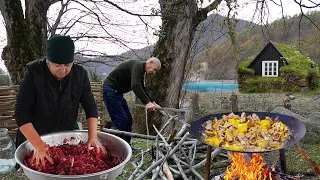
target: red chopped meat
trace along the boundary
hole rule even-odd
[[[97,153],[95,148],[90,150],[88,148],[87,144],[80,143],[79,145],[74,145],[64,144],[59,146],[55,146],[49,147],[48,154],[53,158],[54,164],[50,164],[46,159],[45,166],[46,167],[42,167],[40,163],[39,168],[36,168],[35,163],[32,159],[33,155],[33,151],[29,152],[25,157],[23,163],[28,167],[35,170],[46,173],[60,175],[78,175],[89,174],[103,171],[111,168],[121,163],[119,158],[112,156],[107,153],[105,154],[102,152]]]

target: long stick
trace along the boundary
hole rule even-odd
[[[162,108],[156,108],[156,110],[163,110],[175,112],[185,112],[185,110],[172,108],[164,107],[160,107]],[[139,107],[145,107],[145,105],[141,104],[134,104],[134,106]]]
[[[143,165],[144,157],[144,153],[142,150],[141,155],[141,159],[140,163],[138,167],[136,167],[135,171],[132,173],[128,180],[133,180],[135,175],[139,172],[140,169]]]
[[[185,174],[180,164],[180,160],[177,158],[175,154],[173,154],[172,157],[173,157],[175,161],[178,166],[179,170],[180,171],[182,176],[184,180],[188,180],[188,179]],[[173,179],[173,176],[170,170],[167,162],[165,162],[163,166],[163,170],[166,175],[167,175],[168,179]],[[166,147],[169,148],[168,150],[170,150],[170,145],[168,144],[171,142],[166,142],[166,141],[156,127],[153,125],[154,128],[158,135],[163,141]],[[173,133],[178,131],[176,130],[171,133],[171,134],[175,134],[176,133]],[[172,138],[171,139],[173,139],[174,135],[172,135]],[[162,153],[161,150],[160,153]],[[170,136],[169,139],[170,140]],[[163,157],[163,154],[162,155]]]
[[[135,138],[147,139],[151,140],[155,140],[156,138],[156,136],[147,135],[135,133],[130,132],[122,131],[111,129],[103,128],[103,130],[101,131],[108,133],[120,136],[129,136]],[[176,141],[180,141],[182,138],[180,137],[176,137],[172,140]],[[198,139],[188,138],[186,139],[192,141],[194,141]],[[166,136],[165,138],[167,138]]]
[[[167,157],[163,157],[154,163],[146,170],[141,174],[140,175],[136,180],[140,180],[145,179],[143,178],[153,170],[151,169],[153,169],[158,166],[165,160],[167,159],[165,158],[171,157],[179,148],[187,138],[189,136],[189,132],[187,132],[182,138],[179,142],[169,153]]]
[[[219,162],[213,163],[211,167],[214,169],[225,167],[228,167],[226,166],[230,165],[230,160],[224,160]],[[192,165],[192,169],[196,170],[203,167],[203,165],[202,164],[198,164],[193,166]],[[183,172],[186,174],[188,174],[192,172],[192,171],[190,168],[185,171]],[[179,175],[175,176],[177,175],[174,176],[177,177],[181,175]]]
[[[211,154],[211,159],[213,159],[217,157],[223,150],[224,149],[216,148]],[[199,169],[199,167],[203,167],[205,165],[206,159],[203,160],[194,166],[195,168],[196,170],[198,166]]]
[[[166,176],[168,180],[174,180],[174,178],[172,172],[170,171],[169,166],[167,162],[166,160],[162,168],[164,173]]]
[[[316,165],[316,161],[315,163],[310,156],[302,149],[298,143],[295,143],[295,145],[298,149],[303,155],[305,158],[309,160],[316,171],[317,171],[318,175],[320,175],[320,170],[317,164]]]
[[[205,179],[193,168],[193,167],[191,163],[191,161],[188,156],[184,149],[181,149],[182,152],[184,156],[185,156],[188,163],[187,165],[191,171],[198,179],[203,180]]]
[[[176,157],[178,156],[174,155],[171,157],[173,157],[177,165],[181,175],[184,180],[188,180],[188,179],[180,163],[181,160]]]

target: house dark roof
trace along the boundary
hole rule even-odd
[[[281,56],[285,58],[285,57],[279,50],[275,44],[270,40],[269,42],[263,49],[255,58],[250,64],[248,67],[248,68],[252,68],[252,67],[255,63],[260,57],[263,53],[264,54],[267,49],[271,46],[273,46],[278,52]]]

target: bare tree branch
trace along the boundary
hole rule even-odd
[[[106,30],[106,29],[102,24],[100,20],[100,18],[98,14],[87,7],[82,3],[78,1],[73,1],[77,3],[89,11],[93,13],[92,14],[96,16],[97,19],[99,24],[104,31],[106,33],[112,38],[116,40],[116,42],[117,42],[121,45],[131,50],[136,56],[137,57],[141,60],[143,60],[134,50],[125,44],[124,45],[123,41],[119,40],[120,39],[114,36]]]
[[[309,16],[308,16],[304,14],[303,13],[304,17],[305,17],[319,30],[320,32],[320,29],[316,23],[315,25],[315,22],[310,19]]]
[[[69,26],[67,25],[70,23],[72,23],[70,22],[74,19],[70,19],[68,23],[67,21],[67,23],[65,27],[66,28],[67,28],[65,32],[66,35],[69,31],[70,31],[72,27],[74,27],[76,23],[81,23],[81,21],[80,20],[85,17],[89,15],[89,12],[86,12],[88,13],[81,16],[76,20]]]
[[[60,24],[61,18],[66,11],[65,10],[70,1],[71,0],[67,0],[66,4],[65,2],[64,4],[62,0],[61,3],[61,8],[55,22],[50,29],[50,27],[49,26],[50,34],[51,36],[55,34],[58,26]]]
[[[308,8],[313,8],[320,7],[320,3],[318,3],[318,4],[310,0],[307,1],[311,3],[314,5],[307,5],[304,3],[302,3],[302,0],[299,1],[301,2],[299,2],[296,0],[293,1],[301,7]]]
[[[108,0],[103,0],[106,2],[122,11],[134,16],[140,16],[138,17],[145,16],[161,16],[159,15],[145,14],[141,14],[133,13],[123,8],[112,2]]]
[[[213,10],[217,8],[217,6],[223,1],[221,0],[216,0],[212,1],[212,3],[206,7],[201,9],[201,11],[208,13]]]

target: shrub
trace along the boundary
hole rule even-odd
[[[285,72],[294,72],[298,74],[303,76],[307,76],[309,74],[310,70],[317,68],[318,65],[308,57],[302,54],[293,47],[288,46],[280,43],[275,43],[275,44],[283,55],[285,56],[289,63],[288,65],[281,68],[280,71]]]
[[[251,56],[244,60],[239,63],[238,70],[239,75],[254,75],[255,72],[254,69],[248,68],[248,67],[254,59],[256,55],[252,56]]]
[[[9,84],[9,79],[8,75],[2,74],[0,74],[0,86],[8,86]]]
[[[282,92],[281,89],[282,86],[285,81],[282,77],[271,77],[267,78],[263,77],[255,76],[253,77],[248,77],[245,82],[244,84],[240,85],[239,89],[240,89],[241,92],[252,93],[261,93],[278,92]]]
[[[311,90],[315,90],[319,88],[320,88],[320,74],[318,70],[316,69],[312,70],[311,70],[308,75],[309,86]]]

